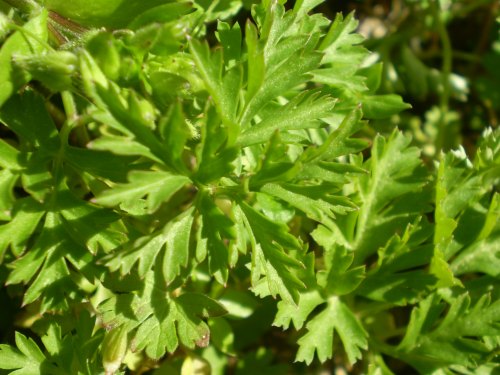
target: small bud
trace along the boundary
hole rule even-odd
[[[120,72],[120,77],[125,83],[130,84],[138,79],[140,70],[138,65],[136,61],[131,57],[124,57],[121,59]]]
[[[116,41],[110,33],[99,33],[89,40],[86,46],[89,51],[105,75],[112,80],[116,80],[119,78],[121,62],[120,61],[120,53]]]
[[[144,99],[140,98],[133,92],[131,92],[128,99],[128,104],[130,115],[135,119],[145,126],[153,129],[155,126],[155,120],[156,116],[155,113],[155,109],[152,104],[148,101]]]
[[[27,56],[17,55],[13,55],[13,63],[29,73],[35,79],[39,81],[53,91],[61,91],[70,89],[72,86],[72,78],[76,70],[77,58],[73,53],[66,51],[55,51],[40,55],[31,55]]]
[[[107,375],[115,374],[119,369],[125,357],[128,347],[128,340],[126,327],[123,325],[107,332],[103,341],[103,365]]]

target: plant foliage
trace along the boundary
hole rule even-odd
[[[22,327],[9,343],[0,345],[0,369],[13,374],[213,373],[304,373],[331,359],[356,373],[390,374],[404,363],[423,374],[494,373],[500,348],[500,301],[497,287],[500,274],[500,212],[499,205],[500,147],[498,130],[487,129],[472,157],[461,147],[426,160],[408,133],[398,130],[370,136],[368,120],[383,120],[411,107],[394,93],[377,94],[382,71],[379,64],[371,64],[353,14],[335,16],[333,21],[314,10],[322,0],[282,1],[207,1],[95,1],[81,14],[81,2],[27,1],[2,3],[0,63],[0,275],[10,302],[22,305]],[[286,331],[282,354],[264,349],[264,335],[280,335]],[[241,23],[233,19],[245,4],[249,18]]]

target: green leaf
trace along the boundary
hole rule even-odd
[[[268,112],[263,120],[247,129],[238,137],[238,144],[244,147],[250,145],[267,141],[275,131],[285,132],[291,130],[305,129],[317,127],[321,125],[321,118],[327,117],[336,101],[328,96],[320,96],[319,92],[313,93],[305,92],[298,95],[286,104]]]
[[[301,245],[295,237],[288,233],[287,229],[284,225],[273,222],[247,204],[243,202],[240,207],[245,216],[245,224],[250,236],[250,241],[252,248],[252,285],[255,289],[260,282],[264,282],[272,296],[280,295],[282,299],[293,303],[298,301],[298,292],[305,287],[302,281],[295,276],[290,269],[303,267],[303,263],[286,252],[293,250],[301,250]],[[262,281],[261,276],[265,276],[265,281]]]
[[[484,224],[480,233],[475,242],[466,247],[451,263],[451,268],[454,274],[461,275],[468,273],[481,272],[496,277],[500,276],[500,195],[496,192],[491,201],[490,206],[484,219]]]
[[[300,0],[295,3],[293,10],[295,14],[296,13],[297,18],[300,19],[309,12],[317,6],[324,2],[324,0]]]
[[[281,184],[281,185],[269,183],[261,187],[261,191],[272,196],[277,197],[305,213],[311,219],[323,224],[328,225],[335,217],[335,213],[343,214],[356,209],[350,205],[348,200],[341,197],[336,197],[329,194],[331,189],[328,185],[311,187],[288,184]]]
[[[68,146],[65,150],[65,155],[67,163],[69,164],[81,173],[85,172],[95,176],[119,182],[126,182],[126,177],[129,170],[128,166],[136,159],[132,157],[120,157],[111,153],[112,152],[85,149]]]
[[[498,239],[498,198],[496,194],[490,195],[496,184],[495,177],[499,162],[495,162],[500,152],[496,143],[491,144],[487,141],[495,138],[495,133],[490,133],[489,137],[485,139],[484,145],[477,150],[476,167],[470,162],[462,148],[443,155],[438,170],[438,180],[436,188],[436,207],[435,214],[436,228],[434,239],[436,246],[443,254],[444,259],[448,261],[453,255],[458,255],[453,267],[460,269],[459,274],[468,271],[478,271],[496,274],[495,268],[496,260],[494,253]],[[470,256],[470,262],[463,262]]]
[[[483,336],[495,336],[500,334],[499,316],[500,301],[490,302],[490,297],[486,294],[471,307],[470,298],[466,292],[453,298],[446,314],[441,315],[446,305],[441,303],[441,299],[437,294],[433,294],[421,302],[419,307],[413,310],[406,334],[397,350],[403,353],[410,354],[409,362],[417,368],[437,368],[454,364],[469,367],[475,367],[482,361],[487,360],[490,350],[483,341]]]
[[[25,356],[21,353],[10,346],[2,344],[0,347],[0,368],[5,369],[17,369],[25,367],[27,361]]]
[[[76,0],[70,5],[63,1],[59,0],[47,0],[44,5],[50,10],[57,12],[63,16],[81,24],[87,27],[117,29],[125,28],[134,18],[154,7],[165,3],[165,0],[154,0],[144,3],[138,0],[125,1],[121,0],[105,1],[107,2],[91,4],[91,6],[86,7],[87,3],[81,0]]]
[[[120,218],[117,214],[108,209],[103,209],[86,203],[76,198],[73,194],[68,191],[63,191],[58,194],[58,204],[62,209],[60,212],[63,220],[62,225],[70,237],[77,243],[84,244],[91,253],[95,255],[100,250],[107,252],[115,249],[126,240],[125,228],[118,221]]]
[[[306,155],[305,159],[308,161],[317,160],[326,160],[330,161],[338,157],[358,152],[366,148],[368,144],[363,140],[355,138],[351,138],[355,133],[362,129],[365,123],[361,121],[362,115],[361,107],[358,106],[344,117],[342,121],[335,130],[330,133],[322,144],[316,149],[312,148],[306,151]]]
[[[241,29],[239,23],[234,23],[232,27],[227,23],[218,21],[217,30],[216,35],[220,42],[224,50],[224,59],[227,66],[230,67],[237,64],[241,57],[242,38]]]
[[[268,69],[262,84],[259,89],[252,98],[248,101],[240,118],[240,122],[244,128],[248,127],[249,123],[258,112],[270,101],[274,99],[279,95],[284,92],[295,87],[307,80],[306,74],[318,66],[321,59],[321,55],[314,53],[304,53],[304,51],[299,51],[291,56],[285,61],[273,69]]]
[[[226,285],[230,260],[228,246],[223,242],[236,238],[235,226],[232,220],[228,218],[209,196],[202,194],[200,198],[198,209],[200,217],[200,230],[197,247],[197,253],[203,254],[207,254],[208,260],[209,271],[216,279],[221,284]],[[202,260],[198,254],[198,260]]]
[[[314,310],[317,307],[326,301],[317,288],[313,290],[308,290],[300,294],[300,298],[298,304],[294,304],[281,301],[278,304],[278,311],[274,320],[273,325],[287,329],[289,328],[291,321],[296,329],[301,329],[309,316]]]
[[[46,42],[48,34],[46,25],[48,13],[44,9],[40,14],[30,20],[24,25],[22,29],[12,34],[2,46],[0,50],[0,107],[24,84],[30,80],[29,76],[22,72],[12,64],[12,57],[16,54],[33,54],[40,53],[46,49]]]
[[[248,292],[229,289],[220,297],[219,301],[228,312],[226,318],[241,319],[247,318],[252,315],[258,306],[258,302],[253,295]]]
[[[233,345],[234,343],[234,334],[231,326],[225,319],[221,317],[222,318],[213,318],[209,320],[210,333],[213,344],[220,350],[224,353],[231,355],[235,354]]]
[[[95,320],[87,311],[82,311],[76,316],[69,316],[76,319],[70,323],[71,331],[62,335],[60,321],[53,317],[45,318],[43,323],[46,329],[41,337],[46,353],[42,351],[33,340],[16,331],[15,339],[17,348],[7,345],[0,345],[0,368],[12,370],[18,369],[11,374],[47,374],[62,375],[74,372],[84,375],[89,375],[101,371],[102,367],[98,360],[99,346],[103,330],[99,329],[94,332]]]
[[[302,163],[298,160],[294,160],[289,154],[290,147],[282,141],[279,132],[275,132],[267,144],[265,150],[261,152],[260,159],[256,164],[250,179],[249,186],[251,190],[257,190],[265,184],[272,182],[283,182],[293,180],[300,172],[303,168]]]
[[[20,167],[18,159],[20,155],[19,151],[13,146],[2,139],[0,139],[0,165],[2,168],[14,170]]]
[[[307,333],[298,340],[299,348],[295,361],[302,361],[310,364],[313,360],[316,351],[318,358],[322,363],[332,358],[333,352],[333,346],[334,332],[337,332],[342,342],[350,363],[355,363],[357,359],[361,358],[361,350],[368,348],[367,334],[351,310],[337,297],[331,297],[328,301],[327,307],[306,324]]]
[[[192,349],[196,346],[206,347],[210,339],[210,331],[208,325],[201,319],[211,317],[215,317],[225,314],[225,309],[214,300],[202,294],[194,293],[185,293],[177,297],[173,297],[156,282],[153,273],[149,271],[144,283],[144,289],[138,294],[123,294],[115,296],[103,302],[98,308],[101,313],[104,324],[111,326],[125,325],[129,331],[133,331],[133,346],[138,350],[144,350],[150,358],[158,359],[164,355],[166,351],[172,353],[180,344]],[[126,311],[122,310],[126,306]]]
[[[164,228],[147,236],[140,237],[134,241],[126,243],[121,249],[109,255],[109,256],[103,260],[107,260],[106,265],[113,271],[120,270],[121,274],[125,275],[131,272],[134,264],[138,262],[138,272],[140,277],[144,277],[155,266],[155,272],[161,273],[166,283],[170,285],[180,273],[182,268],[184,268],[188,265],[189,257],[189,248],[190,238],[194,216],[193,215],[193,208],[187,210],[174,219],[168,222]]]
[[[170,3],[158,5],[148,9],[143,12],[139,13],[134,13],[139,15],[128,24],[128,28],[133,29],[137,29],[143,26],[148,25],[152,23],[166,23],[180,18],[192,10],[192,4],[189,2],[178,2],[174,3]]]
[[[241,70],[237,66],[225,73],[224,64],[224,59],[222,50],[217,50],[211,53],[207,44],[198,41],[194,39],[189,39],[189,46],[194,60],[208,91],[212,97],[217,107],[217,112],[228,130],[229,139],[231,143],[237,135],[239,130],[236,124],[236,114],[238,109],[239,97],[235,93],[239,92],[242,82],[242,75]]]
[[[294,28],[303,19],[297,20],[291,11],[285,13],[284,8],[281,4],[269,4],[268,9],[263,12],[265,19],[260,27],[260,41],[257,37],[257,30],[248,23],[246,29],[247,33],[246,40],[249,54],[248,59],[249,83],[246,98],[246,102],[239,117],[239,121],[243,129],[248,128],[252,120],[264,106],[281,94],[296,87],[308,79],[308,73],[317,68],[321,61],[321,54],[313,50],[319,37],[317,33],[310,35],[297,35],[287,36],[287,31]]]
[[[325,36],[322,40],[320,45],[320,49],[324,54],[322,61],[322,69],[315,71],[313,80],[326,83],[338,88],[343,89],[361,91],[365,91],[365,86],[361,77],[356,77],[355,74],[362,62],[368,56],[368,51],[359,44],[363,41],[363,37],[359,34],[355,33],[358,25],[358,21],[354,19],[354,13],[351,13],[344,18],[342,14],[338,13]]]
[[[390,302],[399,305],[404,305],[417,302],[434,288],[438,280],[431,270],[427,270],[426,266],[430,263],[434,255],[433,246],[428,240],[432,234],[432,226],[419,219],[413,224],[409,224],[402,236],[395,234],[378,252],[377,266],[369,271],[363,283],[356,292],[373,300]]]
[[[380,136],[376,137],[372,148],[371,157],[362,167],[370,171],[370,175],[362,175],[359,179],[358,187],[359,195],[359,202],[355,201],[360,208],[357,220],[356,231],[351,245],[355,253],[355,262],[359,263],[386,243],[396,230],[404,230],[407,224],[429,208],[426,206],[425,195],[419,195],[426,183],[425,170],[419,157],[420,151],[415,147],[410,147],[410,138],[395,130],[387,140]]]
[[[20,94],[12,96],[0,110],[0,120],[19,136],[23,141],[32,145],[32,147],[38,147],[54,154],[59,149],[60,143],[57,130],[45,107],[44,101],[41,96],[30,90],[27,90]],[[28,112],[26,108],[30,109]]]
[[[109,190],[107,190],[92,200],[96,203],[108,206],[115,206],[124,203],[129,203],[146,196],[147,206],[149,212],[154,212],[164,202],[168,201],[174,193],[179,190],[190,181],[186,176],[176,175],[162,171],[141,171],[138,170],[129,172],[129,183],[119,185]]]
[[[0,171],[0,220],[11,220],[11,209],[14,204],[15,200],[14,189],[19,176],[7,169]]]
[[[12,220],[4,225],[0,226],[0,259],[2,259],[7,249],[10,247],[14,255],[18,256],[22,254],[26,248],[27,242],[35,230],[44,213],[40,204],[29,197],[23,199],[19,200],[14,208],[14,214]]]
[[[68,302],[77,297],[81,292],[80,288],[83,283],[92,283],[98,275],[98,267],[93,262],[92,251],[96,251],[101,246],[106,247],[114,238],[109,239],[107,229],[111,222],[118,220],[115,215],[90,206],[85,208],[86,203],[74,197],[68,192],[61,191],[59,196],[60,200],[55,200],[60,206],[55,205],[52,210],[46,213],[40,233],[35,238],[29,250],[10,264],[11,271],[7,280],[7,284],[16,284],[20,283],[29,284],[23,299],[24,305],[40,300],[40,308],[42,312],[51,309],[63,309],[68,307]],[[19,240],[28,240],[37,223],[27,225],[20,234]],[[43,215],[37,209],[32,215],[39,220]],[[7,232],[15,228],[6,227]],[[25,207],[29,210],[38,206]],[[116,243],[112,242],[110,246],[115,247]]]
[[[334,246],[325,249],[324,260],[326,265],[326,269],[317,273],[318,284],[323,288],[326,295],[331,295],[342,296],[353,292],[361,283],[365,277],[365,266],[351,267],[354,257],[352,253],[348,252],[345,248]]]
[[[45,358],[45,357],[32,339],[30,339],[18,332],[16,332],[16,344],[19,349],[18,350],[7,345],[0,345],[0,368],[5,369],[19,369],[11,373],[17,373],[29,375],[31,374],[35,375],[41,373],[41,365]]]
[[[162,126],[161,130],[165,145],[170,150],[169,154],[170,164],[174,166],[179,173],[186,173],[187,169],[184,162],[183,157],[187,142],[192,136],[190,128],[188,126],[186,117],[180,104],[178,104],[173,106],[168,115],[162,122]]]
[[[411,108],[410,104],[403,102],[402,98],[399,95],[391,94],[384,95],[364,96],[361,101],[362,105],[363,112],[365,117],[369,119],[382,119],[387,118],[402,111],[403,110]]]
[[[120,89],[117,85],[106,78],[94,59],[87,52],[83,51],[80,56],[80,71],[82,78],[85,93],[96,102],[98,109],[93,115],[97,121],[101,121],[114,128],[120,132],[128,136],[133,136],[136,141],[149,149],[154,158],[168,165],[168,156],[170,151],[161,142],[151,129],[155,126],[154,121],[155,109],[151,103],[143,98],[134,91]]]
[[[212,108],[202,116],[205,118],[201,131],[201,141],[196,150],[198,161],[197,171],[192,177],[194,181],[198,181],[203,184],[207,184],[232,174],[235,168],[234,163],[240,153],[239,149],[230,145],[229,132],[231,130],[222,124],[219,117]]]
[[[161,163],[161,159],[159,159],[153,154],[151,152],[148,147],[140,143],[136,142],[132,139],[128,137],[112,136],[104,136],[95,139],[88,144],[88,148],[103,151],[108,151],[118,155],[144,156],[154,161]],[[123,165],[118,169],[123,171]]]
[[[76,75],[77,58],[76,55],[68,51],[48,51],[41,55],[15,55],[13,58],[13,63],[31,76],[33,80],[37,80],[47,88],[52,91],[58,91],[71,90],[73,87],[73,79]]]

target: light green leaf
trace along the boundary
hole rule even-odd
[[[500,195],[497,192],[493,197],[489,208],[484,220],[484,225],[477,239],[463,250],[460,253],[451,263],[451,268],[454,274],[461,275],[468,273],[481,272],[497,278],[500,274]]]
[[[402,98],[399,95],[391,94],[384,95],[364,96],[361,101],[364,116],[369,119],[382,119],[387,118],[402,111],[403,110],[411,108],[410,104],[403,102]]]
[[[330,84],[334,87],[349,91],[366,91],[363,79],[355,74],[360,67],[362,62],[368,56],[368,51],[359,44],[363,41],[363,37],[359,34],[355,33],[359,22],[354,18],[354,13],[350,13],[344,18],[342,14],[338,13],[325,36],[322,40],[319,48],[323,52],[322,65],[321,69],[315,70],[313,80]]]
[[[28,361],[24,355],[10,346],[9,345],[1,344],[0,347],[0,368],[5,369],[14,369],[23,368]]]
[[[278,304],[278,311],[274,320],[273,325],[287,329],[289,328],[291,321],[296,329],[301,329],[309,316],[317,306],[322,304],[326,301],[317,289],[313,290],[309,290],[301,293],[298,304],[294,304],[281,301]]]
[[[235,355],[234,348],[234,334],[231,326],[224,318],[220,317],[221,318],[213,318],[209,320],[210,334],[211,339],[214,345],[220,350],[224,353],[231,355]]]
[[[8,345],[0,345],[0,369],[17,370],[10,372],[11,374],[28,375],[41,375],[43,370],[44,371],[52,372],[57,375],[61,374],[54,366],[46,362],[46,358],[37,345],[32,339],[27,337],[17,331],[15,334],[15,341],[17,348],[14,348]]]
[[[10,144],[2,139],[0,139],[0,167],[13,170],[20,168],[19,159],[20,154],[18,150]]]
[[[208,260],[209,271],[216,279],[220,283],[225,285],[228,277],[229,261],[229,248],[223,241],[237,238],[235,226],[232,220],[228,218],[209,196],[202,194],[198,210],[200,217],[200,234],[197,251],[201,251],[207,254]]]
[[[18,256],[22,254],[25,249],[28,240],[35,230],[44,213],[40,204],[29,197],[18,201],[14,209],[15,212],[11,221],[0,226],[0,260],[2,259],[6,251],[10,246],[14,255]]]
[[[148,211],[153,212],[164,202],[168,200],[171,196],[189,182],[189,178],[179,175],[174,175],[170,173],[162,171],[133,171],[129,173],[129,183],[119,185],[109,190],[107,190],[93,200],[95,203],[110,206],[115,206],[121,203],[132,202],[145,196],[147,200]]]
[[[315,93],[304,92],[298,95],[285,105],[277,107],[276,109],[266,113],[266,117],[260,122],[245,130],[238,138],[238,144],[242,146],[248,146],[253,144],[266,142],[272,135],[276,131],[285,132],[289,130],[305,129],[317,127],[321,125],[321,118],[327,117],[336,101],[328,96],[320,96],[319,92]]]
[[[18,175],[14,173],[7,169],[3,169],[5,170],[0,170],[0,220],[10,220],[12,212],[11,211],[15,201],[14,188],[19,177]]]
[[[265,281],[270,293],[273,297],[279,294],[281,298],[289,302],[294,303],[298,301],[298,292],[305,287],[302,281],[295,276],[291,271],[292,268],[298,268],[303,267],[303,263],[287,253],[289,250],[301,250],[300,244],[296,238],[287,232],[287,228],[282,224],[275,223],[256,211],[246,203],[242,203],[240,207],[245,216],[245,223],[250,236],[250,240],[252,248],[252,287],[257,287],[261,279],[261,275],[265,276]]]
[[[217,50],[211,53],[207,44],[198,41],[194,39],[189,39],[190,50],[194,60],[208,91],[213,98],[217,107],[217,111],[223,122],[228,128],[229,139],[233,141],[238,134],[239,130],[236,124],[236,115],[238,108],[239,96],[234,94],[239,92],[242,82],[242,76],[241,69],[236,67],[226,72],[224,70],[224,59],[222,50]]]
[[[355,209],[352,204],[350,206],[348,200],[341,197],[336,197],[329,194],[329,186],[317,186],[314,188],[309,188],[305,186],[286,184],[279,184],[270,183],[261,187],[260,191],[283,200],[289,204],[305,213],[309,218],[325,225],[335,225],[331,222],[335,217],[335,213],[344,214]]]
[[[195,346],[204,347],[208,345],[210,338],[210,331],[208,326],[202,319],[220,316],[226,313],[225,309],[216,301],[203,294],[193,293],[185,293],[177,297],[173,298],[168,291],[156,282],[153,272],[149,272],[145,279],[144,288],[140,293],[116,295],[99,305],[98,309],[101,313],[104,324],[111,326],[125,325],[129,331],[133,331],[132,335],[135,348],[140,351],[144,349],[149,358],[160,359],[166,351],[173,353],[180,343],[192,350]],[[127,311],[124,315],[123,307],[127,306]]]
[[[29,81],[30,77],[24,73],[19,71],[12,63],[12,57],[16,54],[33,54],[40,53],[46,49],[46,42],[48,34],[46,25],[47,21],[48,12],[44,9],[40,14],[28,21],[23,27],[26,32],[20,30],[11,35],[8,39],[2,46],[0,50],[0,107],[2,107],[9,97],[15,93],[21,86]],[[37,36],[34,39],[33,35]]]
[[[398,227],[401,231],[421,213],[429,209],[426,205],[426,196],[419,194],[422,190],[426,183],[426,171],[419,156],[420,152],[417,148],[410,146],[410,138],[395,130],[387,140],[381,136],[376,137],[372,148],[371,157],[362,167],[370,171],[370,175],[362,175],[359,179],[358,189],[359,193],[359,201],[354,201],[360,208],[352,248],[355,252],[355,262],[359,263],[386,243]]]
[[[435,255],[432,244],[428,241],[431,235],[432,226],[419,218],[416,222],[408,225],[405,231],[401,236],[396,234],[392,236],[385,246],[379,249],[377,266],[369,270],[364,281],[356,292],[373,300],[390,302],[399,305],[405,305],[409,303],[416,303],[436,286],[439,274],[427,269],[428,265]]]
[[[16,284],[20,283],[29,284],[22,300],[25,305],[40,300],[40,309],[43,313],[49,309],[61,309],[68,308],[68,302],[77,296],[80,291],[76,284],[77,279],[73,280],[70,276],[70,267],[78,271],[78,277],[91,283],[97,276],[97,267],[93,262],[93,258],[85,242],[101,229],[105,230],[109,220],[105,215],[103,220],[99,221],[101,225],[99,228],[89,225],[76,236],[80,240],[75,240],[74,232],[75,226],[67,226],[68,218],[75,218],[76,213],[69,207],[65,217],[65,210],[55,206],[53,211],[47,212],[39,235],[34,239],[29,251],[11,263],[11,271],[7,280],[7,284]],[[75,200],[81,205],[86,204],[81,201]],[[29,236],[28,231],[21,236]],[[110,220],[117,220],[114,216]],[[31,222],[30,227],[34,229]],[[71,252],[66,251],[71,248]]]
[[[140,143],[134,141],[132,138],[116,136],[104,136],[95,139],[87,144],[88,148],[97,150],[108,151],[118,155],[123,155],[144,156],[154,161],[162,163],[162,161],[155,156],[147,147]]]
[[[106,259],[107,261],[106,265],[113,271],[120,270],[121,274],[125,275],[131,272],[134,264],[138,262],[138,272],[140,277],[144,277],[155,265],[155,272],[160,273],[160,269],[166,284],[171,284],[180,273],[182,268],[187,266],[189,258],[189,244],[192,226],[194,217],[193,212],[194,208],[190,208],[171,221],[161,230],[146,236],[141,237],[134,241],[124,245],[122,249],[109,255]],[[159,256],[161,251],[163,256]]]
[[[247,318],[253,314],[258,305],[258,302],[253,295],[248,292],[241,291],[229,289],[220,297],[219,301],[224,307],[228,313],[227,318],[240,319]]]
[[[419,307],[413,310],[406,334],[397,349],[399,352],[413,355],[406,358],[417,368],[427,369],[432,367],[436,368],[454,365],[460,365],[468,367],[474,367],[489,356],[490,350],[483,341],[483,336],[496,336],[500,334],[499,322],[500,312],[500,301],[490,302],[490,297],[486,294],[471,307],[469,294],[464,293],[451,300],[447,313],[443,316],[442,312],[446,306],[435,292],[420,303]]]
[[[333,352],[333,348],[334,332],[337,332],[342,342],[350,363],[355,363],[357,359],[361,358],[361,349],[367,349],[368,345],[366,332],[350,309],[337,297],[331,297],[328,301],[327,307],[316,316],[306,325],[307,333],[298,340],[299,348],[295,361],[302,361],[310,364],[313,360],[316,351],[318,358],[322,363],[332,358]]]

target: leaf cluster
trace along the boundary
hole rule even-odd
[[[229,20],[244,4],[238,1],[133,3],[110,16],[104,6],[72,18],[75,10],[54,0],[44,5],[29,1],[5,14],[8,30],[0,50],[0,120],[4,136],[0,141],[0,273],[11,297],[21,299],[28,327],[41,338],[43,346],[17,331],[14,345],[0,345],[0,368],[19,374],[113,374],[128,369],[137,373],[194,373],[198,371],[249,373],[256,368],[272,373],[301,371],[333,358],[354,371],[391,374],[384,357],[400,360],[422,373],[448,374],[494,368],[498,364],[500,303],[498,299],[500,232],[498,187],[500,150],[497,131],[487,130],[471,161],[462,148],[444,154],[426,166],[410,135],[395,129],[387,136],[366,137],[369,120],[382,120],[411,107],[395,94],[377,94],[381,70],[370,64],[353,14],[338,16],[332,21],[312,10],[323,1],[302,0],[287,8],[283,1],[265,0],[252,5],[245,25]],[[288,330],[296,366],[276,365],[262,343],[272,325]],[[410,322],[402,326],[396,322],[397,312],[404,310]],[[206,26],[218,19],[213,35]]]

